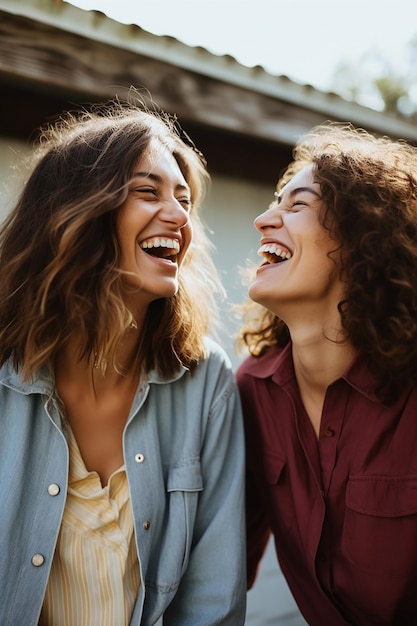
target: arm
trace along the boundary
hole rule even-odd
[[[259,484],[260,469],[263,463],[260,440],[259,423],[259,412],[256,399],[257,395],[256,390],[253,386],[253,378],[244,374],[245,363],[237,372],[237,379],[242,401],[246,454],[246,469],[245,486],[246,508],[247,558],[247,588],[251,589],[255,582],[260,562],[264,554],[270,535],[270,528],[267,514],[261,495],[263,486]]]
[[[187,569],[174,599],[164,615],[164,626],[191,626],[206,625],[239,626],[244,624],[246,596],[244,508],[244,444],[240,402],[235,384],[230,372],[225,372],[222,385],[212,402],[201,452],[201,464],[204,487],[199,500],[193,535],[193,544]]]

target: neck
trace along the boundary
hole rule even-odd
[[[79,358],[79,343],[75,338],[67,343],[56,357],[54,368],[56,384],[58,391],[64,387],[72,387],[78,390],[79,395],[86,394],[98,398],[104,398],[116,390],[120,393],[137,386],[139,375],[138,368],[134,366],[139,334],[138,328],[132,326],[126,332],[115,357],[115,363],[108,363],[105,369],[99,366],[99,352],[95,357],[95,361]]]
[[[337,304],[342,298],[339,294],[329,302],[304,304],[292,306],[282,316],[289,329],[292,343],[293,357],[296,377],[311,381],[312,385],[327,389],[328,385],[339,376],[349,364],[356,352],[348,339],[342,326]]]
[[[356,351],[349,342],[336,342],[323,338],[320,340],[301,343],[292,341],[293,358],[296,377],[299,384],[302,383],[325,393],[327,387],[343,373],[355,356]]]
[[[125,369],[119,371],[110,364],[104,372],[92,363],[91,359],[79,359],[79,342],[69,342],[57,356],[55,363],[55,381],[57,392],[63,405],[65,418],[72,430],[87,470],[98,472],[103,485],[107,483],[112,473],[124,464],[123,445],[123,435],[129,416],[133,400],[138,386],[139,376],[138,368],[128,367],[133,361],[134,354],[133,350],[138,341],[129,337],[131,332],[127,331],[126,340],[118,357],[120,365]]]
[[[328,386],[344,372],[356,354],[355,350],[349,341],[343,339],[343,335],[339,327],[338,331],[333,324],[326,326],[321,323],[316,325],[311,323],[297,328],[290,328],[294,369],[300,395],[307,413],[309,416],[317,436],[319,436],[322,410]]]

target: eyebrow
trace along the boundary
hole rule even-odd
[[[160,175],[149,172],[144,171],[142,172],[135,172],[132,177],[137,177],[146,178],[150,179],[160,184],[163,182],[163,179]],[[181,190],[190,191],[188,184],[185,184],[179,183],[176,185],[176,189]]]
[[[321,199],[321,195],[314,189],[313,188],[308,186],[303,186],[305,187],[298,187],[288,191],[289,197],[293,197],[297,194],[303,192],[309,192],[314,195],[319,199]],[[281,192],[280,193],[276,193],[276,196],[278,204],[282,201],[282,197]]]

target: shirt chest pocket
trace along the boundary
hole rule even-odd
[[[266,453],[265,456],[264,465],[265,475],[267,483],[271,486],[277,485],[286,463],[285,458],[272,454]]]
[[[273,511],[272,517],[274,526],[274,531],[279,533],[290,534],[293,527],[296,514],[295,507],[295,502],[292,485],[288,475],[286,459],[282,456],[266,453],[264,459],[264,481],[267,491],[267,500]]]
[[[346,510],[343,534],[342,546],[347,558],[366,571],[392,576],[405,577],[416,571],[417,537],[417,474],[397,476],[352,476],[349,480],[346,493]]]

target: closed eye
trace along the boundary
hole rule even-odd
[[[189,198],[177,198],[177,201],[182,204],[190,210],[192,206],[191,199]]]
[[[300,200],[298,200],[294,202],[293,203],[291,206],[287,208],[288,211],[292,211],[294,212],[298,210],[299,210],[299,208],[303,206],[307,206],[307,203]]]
[[[290,204],[291,205],[286,205],[276,191],[274,195],[274,200],[270,203],[269,208],[272,209],[279,209],[286,212],[294,212],[298,210],[300,206],[307,206],[307,202],[300,200],[302,199],[297,199]]]
[[[132,194],[133,193],[149,195],[156,197],[157,196],[157,192],[156,189],[152,188],[144,187],[146,188],[135,188],[130,190]]]
[[[290,213],[294,213],[299,211],[303,207],[308,205],[308,203],[298,200],[294,202],[290,205],[286,205],[283,203],[278,203],[275,199],[269,206],[270,209],[277,209],[284,212]]]
[[[269,208],[277,208],[287,212],[296,212],[301,209],[299,208],[312,206],[312,200],[314,202],[321,199],[320,193],[310,186],[305,187],[298,187],[294,189],[288,189],[281,192],[274,192],[274,199]],[[307,200],[303,200],[306,196]]]

